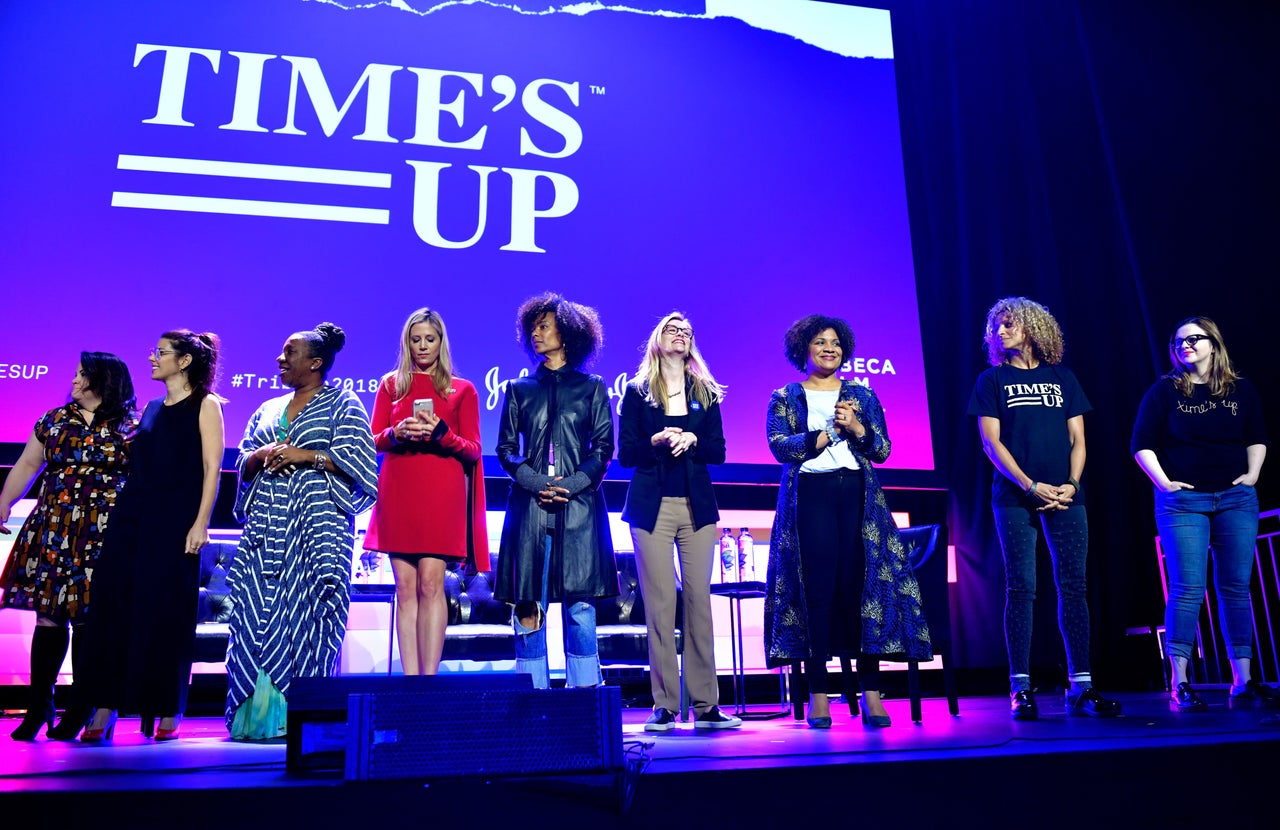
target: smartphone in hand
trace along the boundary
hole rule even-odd
[[[431,415],[434,411],[434,403],[433,399],[415,399],[413,405],[413,414],[416,419],[421,414]]]

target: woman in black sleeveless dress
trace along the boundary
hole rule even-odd
[[[180,330],[165,333],[151,354],[152,378],[166,383],[166,397],[151,401],[144,411],[131,452],[132,472],[105,541],[90,619],[91,667],[90,693],[97,710],[80,740],[90,742],[111,739],[118,709],[140,712],[142,733],[159,741],[175,739],[186,704],[194,646],[201,548],[208,542],[207,530],[216,494],[224,443],[221,400],[213,394],[218,342],[214,335]]]

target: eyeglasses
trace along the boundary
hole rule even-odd
[[[166,354],[179,354],[178,350],[172,349],[167,349],[153,348],[148,354],[148,356],[158,361]]]
[[[674,325],[665,325],[662,330],[662,334],[671,336],[682,335],[689,338],[693,338],[694,331],[691,327],[687,328]]]
[[[1208,340],[1212,343],[1211,337],[1204,334],[1195,334],[1180,338],[1174,338],[1173,343],[1174,349],[1182,348],[1184,345],[1191,348],[1195,348],[1200,342]]]

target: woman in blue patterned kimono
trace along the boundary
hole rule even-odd
[[[376,497],[376,456],[367,413],[357,397],[349,391],[325,385],[324,380],[346,338],[341,329],[326,322],[312,330],[291,335],[277,359],[280,382],[295,391],[262,404],[248,422],[237,463],[240,485],[234,513],[246,525],[229,576],[234,608],[230,624],[231,640],[226,663],[228,679],[227,726],[235,740],[267,740],[285,736],[285,703],[292,678],[333,674],[346,627],[355,515],[371,507]]]
[[[826,663],[832,655],[855,657],[863,694],[862,717],[864,724],[887,727],[891,723],[881,701],[878,683],[880,659],[929,660],[933,654],[917,585],[872,465],[886,460],[891,450],[881,405],[873,390],[838,377],[837,372],[853,351],[854,337],[844,319],[812,315],[795,322],[785,336],[787,360],[808,377],[772,393],[767,422],[768,441],[774,457],[784,465],[771,541],[765,602],[765,646],[770,667],[803,660],[810,693],[807,721],[812,728],[831,727]]]

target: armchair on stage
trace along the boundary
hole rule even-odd
[[[953,665],[948,576],[948,539],[946,525],[922,525],[914,527],[902,528],[899,532],[921,591],[924,614],[929,625],[933,651],[941,659],[944,688],[951,715],[959,715],[958,699]],[[912,660],[908,665],[908,683],[912,721],[918,722],[922,720],[918,662]]]

